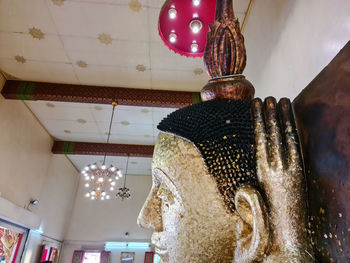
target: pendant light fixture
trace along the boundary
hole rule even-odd
[[[120,187],[117,194],[116,193],[116,198],[120,198],[122,201],[126,199],[129,199],[131,195],[130,194],[130,189],[126,187],[126,180],[128,168],[129,159],[129,155],[127,159],[126,170],[124,180],[124,185],[121,189]]]
[[[107,200],[111,198],[111,194],[115,189],[116,181],[120,179],[123,175],[120,169],[112,165],[108,166],[107,167],[106,162],[107,152],[105,152],[103,160],[102,165],[98,165],[97,163],[91,164],[86,166],[81,172],[85,179],[85,186],[88,190],[85,196],[92,200]],[[113,107],[109,127],[107,139],[107,144],[109,143],[110,139],[112,125],[114,116],[115,108],[117,105],[116,101],[112,103]]]

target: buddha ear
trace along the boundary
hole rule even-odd
[[[262,259],[268,247],[270,236],[268,216],[266,211],[266,207],[260,193],[255,189],[250,186],[241,186],[235,194],[235,206],[238,214],[242,220],[237,225],[236,233],[237,243],[235,250],[235,258],[234,262],[246,263],[251,262],[260,262]]]

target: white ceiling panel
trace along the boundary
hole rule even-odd
[[[28,105],[30,105],[31,109],[41,120],[64,121],[75,121],[79,119],[82,119],[88,122],[94,122],[95,120],[91,111],[88,105],[76,103],[58,102],[52,102],[39,101],[35,102],[28,102]]]
[[[150,52],[152,59],[152,69],[157,71],[164,70],[173,70],[190,71],[192,77],[193,73],[193,70],[197,68],[204,68],[203,59],[201,58],[187,58],[186,56],[174,55],[176,54],[162,43],[164,42],[154,42],[156,43],[151,43]]]
[[[196,75],[191,71],[185,71],[177,70],[179,71],[171,70],[152,70],[152,86],[156,89],[163,89],[165,90],[174,89],[181,91],[198,91],[202,89],[207,82],[209,78],[207,76],[205,72],[200,75]]]
[[[88,142],[101,143],[107,142],[106,141],[106,135],[104,138],[100,133],[84,132],[72,132],[70,129],[69,131],[71,131],[70,133],[66,133],[63,131],[56,131],[52,132],[55,134],[51,134],[55,139],[63,141]]]
[[[177,109],[171,108],[153,108],[152,115],[153,119],[153,123],[156,125],[164,118],[169,114],[175,111]]]
[[[157,42],[162,42],[158,32],[158,19],[160,12],[162,4],[155,3],[155,5],[152,5],[148,10],[149,28],[150,43]],[[163,2],[162,0],[158,0],[159,3],[159,1]],[[153,1],[151,2],[155,2],[157,1]]]
[[[146,134],[152,134],[153,126],[152,124],[137,124],[131,123],[126,125],[122,123],[113,123],[113,126],[111,134],[111,140],[116,141],[117,141],[119,136],[142,136]],[[97,122],[98,127],[103,133],[107,133],[108,131],[109,126],[109,122]]]
[[[123,121],[127,121],[128,123],[147,124],[152,123],[152,107],[133,107],[120,105],[116,107],[113,119],[113,122],[117,123],[121,123]],[[90,106],[91,111],[95,120],[100,121],[104,120],[107,121],[111,117],[112,111],[112,105],[97,105],[95,106]]]
[[[74,141],[99,142],[106,142],[112,110],[112,105],[87,104],[79,103],[56,102],[36,101],[25,102],[52,136],[59,140]],[[156,127],[160,121],[176,109],[170,108],[144,107],[125,106],[121,105],[116,107],[113,122],[110,143],[131,144],[153,145],[158,135]]]
[[[20,0],[6,0],[0,2],[0,31],[21,32],[27,32],[28,28],[35,27],[39,28],[46,33],[55,34],[56,32],[54,21],[52,19],[50,14],[47,9],[46,0],[28,0],[24,1]]]
[[[141,134],[137,136],[133,135],[124,134],[120,134],[116,135],[112,133],[112,135],[110,139],[111,143],[130,144],[152,145],[153,145],[155,140],[153,136],[152,134],[150,138],[148,134],[143,135]],[[104,139],[104,143],[106,140],[106,136]]]
[[[81,84],[85,85],[112,86],[120,87],[143,88],[151,88],[151,75],[149,71],[141,72],[137,72],[135,68],[136,74],[132,72],[127,68],[116,67],[108,66],[96,66],[92,65],[85,68],[80,68],[74,64],[75,71]]]
[[[43,119],[41,120],[42,124],[46,127],[49,127],[49,131],[53,136],[56,132],[60,132],[62,129],[67,130],[69,129],[72,133],[94,133],[96,134],[100,132],[98,125],[94,122],[87,121],[86,123],[79,123],[78,120],[65,120],[47,119]]]

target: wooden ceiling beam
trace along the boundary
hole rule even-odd
[[[52,153],[56,154],[77,155],[103,155],[107,152],[107,156],[119,156],[142,157],[152,157],[153,153],[154,147],[153,145],[141,145],[119,144],[96,143],[80,142],[58,141],[54,141],[52,149]]]
[[[147,89],[138,89],[118,87],[106,87],[50,83],[36,82],[31,82],[12,80],[7,80],[1,92],[4,98],[15,100],[29,100],[34,101],[38,100],[83,103],[106,104],[110,104],[114,101],[118,102],[119,105],[138,106],[158,107],[179,108],[193,104],[200,101],[200,92],[171,91]]]

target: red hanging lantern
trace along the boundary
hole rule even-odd
[[[209,30],[209,24],[213,23],[215,15],[216,0],[167,0],[161,10],[159,17],[158,28],[159,34],[166,46],[167,46],[176,53],[189,57],[202,57],[206,45],[207,33]]]

